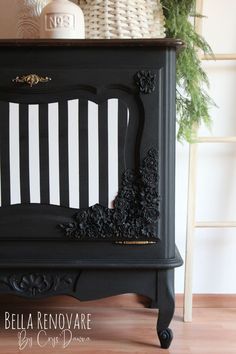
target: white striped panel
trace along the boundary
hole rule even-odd
[[[58,117],[58,103],[50,103],[48,107],[48,113],[49,135],[49,170],[50,192],[50,204],[55,205],[60,205],[60,198],[59,175],[59,150]]]
[[[89,207],[99,202],[99,154],[98,143],[99,145],[98,138],[98,105],[93,102],[89,101],[88,104],[88,145],[89,155],[88,153],[89,159]]]
[[[108,175],[109,191],[109,207],[111,208],[113,207],[112,203],[117,195],[118,189],[118,99],[109,99],[108,102],[108,169],[109,177]]]
[[[10,148],[10,183],[11,205],[16,204],[21,204],[20,177],[20,169],[19,146],[19,104],[13,103],[9,103],[9,126],[10,134],[9,132]]]
[[[69,199],[71,208],[79,208],[79,147],[78,141],[79,121],[78,116],[79,118],[78,99],[68,101],[68,125],[69,159]]]
[[[69,163],[69,186],[70,208],[79,208],[79,104],[79,100],[68,100],[68,119]],[[89,206],[93,205],[99,202],[99,174],[98,109],[98,105],[90,100],[88,103],[88,118],[89,172]],[[109,207],[112,207],[112,203],[116,196],[118,191],[118,99],[108,99],[108,174]],[[49,132],[49,170],[50,192],[50,204],[55,205],[60,205],[59,170],[59,148],[58,125],[59,107],[58,103],[50,103],[48,106],[49,118],[48,116]],[[39,105],[29,105],[29,161],[30,183],[30,203],[40,203],[39,136]],[[20,191],[20,174],[19,151],[19,104],[14,103],[10,103],[10,163],[11,179],[10,183],[11,189],[11,204],[17,204],[21,202]],[[127,107],[127,126],[129,123],[129,111]]]
[[[29,167],[30,189],[30,203],[40,203],[40,177],[39,154],[39,105],[29,105]]]

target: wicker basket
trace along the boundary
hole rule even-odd
[[[105,38],[109,39],[114,38],[160,38],[165,37],[164,17],[160,0],[79,0],[79,4],[84,13],[85,19],[85,24],[86,38]]]

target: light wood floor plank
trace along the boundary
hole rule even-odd
[[[157,316],[157,310],[144,308],[142,299],[132,295],[125,301],[118,297],[82,304],[76,300],[65,297],[47,299],[40,301],[32,301],[28,302],[22,299],[15,298],[14,302],[10,297],[1,302],[0,315],[1,330],[0,333],[0,354],[15,354],[20,352],[17,348],[17,331],[3,331],[3,311],[22,313],[26,313],[40,311],[48,313],[60,313],[83,312],[92,314],[92,330],[88,333],[88,330],[85,335],[89,335],[90,339],[89,343],[73,343],[67,349],[63,349],[59,346],[53,349],[50,345],[43,349],[35,345],[30,349],[23,350],[23,353],[42,354],[61,354],[65,353],[72,354],[78,353],[119,354],[131,353],[140,354],[224,354],[236,354],[236,308],[193,308],[193,323],[183,323],[182,315],[183,309],[177,307],[171,327],[174,332],[174,338],[170,350],[164,350],[160,349],[155,329]],[[49,331],[50,336],[56,336],[60,331]],[[77,331],[72,334],[77,335]]]

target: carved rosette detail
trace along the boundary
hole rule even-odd
[[[4,284],[9,287],[12,291],[26,295],[35,296],[46,294],[52,291],[58,291],[59,287],[63,287],[63,289],[67,288],[73,284],[73,281],[71,277],[67,276],[52,275],[48,274],[33,273],[31,274],[27,274],[19,275],[13,274],[0,279],[0,282]]]
[[[156,74],[149,70],[140,70],[135,76],[135,82],[138,87],[140,92],[144,94],[149,94],[155,91],[156,87],[156,80],[157,82]]]
[[[64,232],[66,237],[73,240],[109,240],[113,241],[132,240],[153,240],[157,241],[159,239],[157,230],[159,215],[160,217],[159,207],[160,197],[158,191],[159,171],[158,160],[158,152],[154,149],[149,150],[138,171],[126,170],[123,175],[121,185],[118,194],[113,203],[114,208],[110,209],[99,204],[93,206],[86,209],[79,210],[73,217],[73,222],[59,225]]]

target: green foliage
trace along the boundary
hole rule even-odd
[[[177,60],[177,111],[179,128],[177,137],[179,141],[186,140],[191,143],[194,139],[194,125],[199,126],[202,122],[210,127],[211,119],[209,113],[209,107],[214,104],[206,91],[209,84],[207,76],[202,68],[200,60],[198,56],[198,51],[200,50],[207,54],[213,55],[210,47],[201,35],[196,33],[194,26],[190,20],[190,16],[197,17],[202,16],[195,13],[195,0],[161,0],[166,21],[166,33],[167,37],[175,38],[183,40],[185,44],[185,48],[179,53]]]

